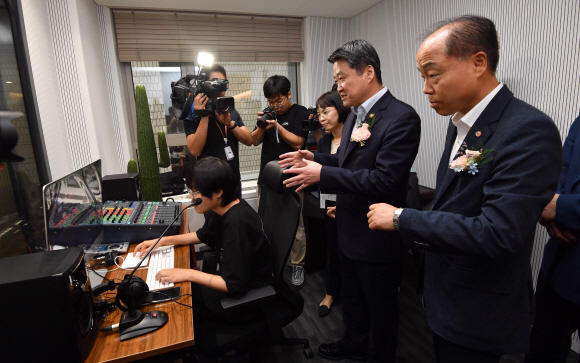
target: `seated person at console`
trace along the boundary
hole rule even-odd
[[[256,212],[246,201],[237,198],[236,193],[237,179],[226,161],[213,157],[208,157],[198,161],[194,168],[186,170],[186,183],[193,198],[202,198],[202,203],[194,207],[196,212],[200,214],[207,212],[205,224],[196,232],[179,235],[163,237],[156,246],[196,244],[202,242],[211,247],[221,250],[218,275],[209,274],[197,270],[173,268],[159,271],[156,277],[157,281],[177,283],[187,281],[193,282],[192,291],[194,312],[200,313],[210,320],[227,321],[244,321],[252,319],[257,312],[248,307],[241,314],[239,309],[223,310],[220,300],[225,297],[241,297],[249,290],[269,285],[273,282],[272,263],[270,244],[262,228],[262,220]],[[136,246],[135,253],[146,254],[156,240],[147,240]]]

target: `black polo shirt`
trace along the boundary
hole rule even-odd
[[[237,179],[240,180],[239,153],[238,149],[239,147],[238,140],[231,130],[227,130],[226,126],[215,119],[213,115],[209,115],[206,143],[198,159],[210,156],[219,158],[228,162],[232,169]],[[197,130],[201,118],[197,115],[190,114],[184,122],[184,129],[187,136],[194,134]],[[238,127],[245,126],[239,114],[235,109],[231,109],[230,112],[231,119],[237,123]],[[225,152],[224,136],[227,136],[228,141],[226,145],[230,146],[234,155],[234,159],[228,161]]]
[[[233,206],[222,216],[212,211],[206,213],[206,219],[203,227],[197,230],[197,235],[201,242],[220,251],[220,268],[219,275],[225,280],[229,297],[242,297],[248,290],[269,285],[272,281],[272,258],[270,244],[263,230],[261,219],[257,213],[245,200],[241,199],[239,203]]]
[[[267,163],[273,160],[279,160],[279,156],[284,153],[296,151],[293,147],[286,143],[282,137],[278,134],[279,144],[276,138],[276,128],[273,128],[266,131],[262,143],[261,162],[260,171],[258,179],[258,183],[261,183],[262,171]],[[287,112],[281,115],[277,115],[278,123],[282,125],[282,127],[296,135],[306,138],[308,135],[308,131],[302,131],[302,121],[305,119],[307,110],[304,106],[293,104]]]

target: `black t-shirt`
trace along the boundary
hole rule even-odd
[[[279,143],[276,138],[276,128],[273,128],[266,131],[263,139],[261,157],[260,174],[259,172],[258,183],[261,183],[262,171],[267,163],[273,160],[278,160],[280,155],[289,152],[297,151],[292,146],[288,145],[280,135],[278,135]],[[306,117],[306,109],[304,106],[293,104],[287,112],[281,115],[277,115],[278,122],[287,130],[296,135],[306,138],[308,135],[308,131],[303,131],[302,122]]]
[[[198,159],[210,156],[219,158],[228,162],[234,172],[237,179],[240,180],[239,153],[238,149],[239,145],[238,140],[231,130],[227,130],[227,127],[218,121],[211,114],[208,121],[208,127],[206,143]],[[199,125],[201,118],[197,115],[190,114],[184,123],[184,129],[187,136],[195,133]],[[238,127],[245,126],[239,114],[235,109],[231,109],[230,112],[231,119],[237,123]],[[225,147],[224,136],[228,139],[227,145],[230,146],[235,157],[228,161],[225,152]]]
[[[202,228],[197,231],[197,235],[200,241],[211,247],[221,249],[219,274],[225,280],[229,296],[237,298],[242,296],[249,290],[269,285],[273,282],[272,265],[272,260],[270,244],[263,230],[261,219],[255,210],[241,198],[239,203],[233,206],[221,217],[213,211],[206,213],[206,220]]]

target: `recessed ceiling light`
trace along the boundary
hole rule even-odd
[[[6,81],[7,84],[11,84],[14,82],[8,81]]]

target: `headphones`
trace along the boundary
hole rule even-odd
[[[129,280],[127,274],[124,280],[117,285],[117,293],[115,301],[115,305],[122,311],[128,311],[128,306],[132,295],[133,301],[135,308],[139,308],[146,300],[149,291],[149,287],[144,280],[138,277],[134,276]]]

